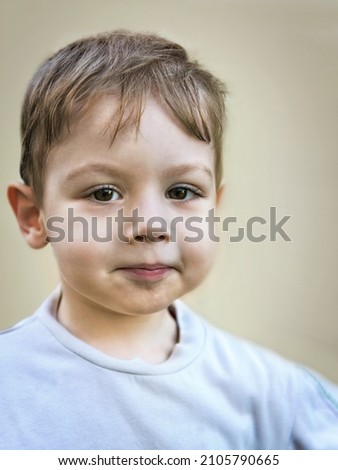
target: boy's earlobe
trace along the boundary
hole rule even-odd
[[[8,186],[7,194],[9,202],[16,217],[21,231],[23,235],[30,247],[37,249],[41,248],[47,245],[46,236],[47,235],[40,210],[35,201],[32,189],[31,187],[21,183],[13,183]]]

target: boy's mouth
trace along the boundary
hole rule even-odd
[[[169,273],[175,269],[171,266],[162,264],[139,264],[135,265],[127,266],[118,268],[118,271],[124,272],[127,276],[135,279],[144,280],[160,280],[167,276]]]

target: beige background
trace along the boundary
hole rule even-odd
[[[338,192],[337,187],[338,165],[338,2],[326,0],[142,0],[20,0],[1,0],[1,116],[1,170],[0,174],[1,194],[1,326],[5,327],[30,314],[57,283],[57,274],[50,248],[40,251],[29,250],[20,234],[6,201],[5,192],[8,181],[18,178],[19,152],[19,113],[25,86],[39,63],[48,55],[66,43],[83,35],[119,28],[157,32],[186,46],[193,55],[226,81],[231,92],[228,101],[229,123],[225,155],[227,190],[220,216],[238,216],[240,225],[253,215],[268,217],[270,206],[276,206],[278,216],[292,215],[285,228],[293,241],[229,243],[227,235],[223,235],[215,268],[205,284],[185,299],[198,311],[220,327],[269,347],[286,356],[315,368],[333,380],[338,381],[338,299],[337,272]],[[267,231],[257,227],[257,235]]]

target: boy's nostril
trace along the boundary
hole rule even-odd
[[[134,240],[137,242],[143,242],[141,243],[148,241],[147,238],[147,236],[143,235],[138,235],[134,237]]]
[[[166,234],[162,234],[158,236],[148,235],[150,236],[142,235],[137,235],[132,238],[137,242],[142,242],[140,243],[149,242],[156,242],[169,241],[170,237]]]

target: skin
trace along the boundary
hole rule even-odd
[[[117,224],[113,223],[113,237],[109,242],[83,241],[83,229],[80,223],[74,223],[74,241],[51,242],[60,272],[62,295],[58,310],[58,320],[74,335],[106,353],[122,359],[138,357],[149,363],[163,362],[169,357],[178,338],[177,324],[167,308],[171,303],[200,284],[209,272],[214,256],[214,242],[209,240],[205,219],[210,209],[216,207],[221,195],[221,189],[216,190],[214,170],[214,151],[212,146],[191,136],[170,113],[153,98],[147,100],[139,130],[129,129],[119,133],[112,145],[108,127],[117,105],[115,97],[106,97],[97,101],[86,115],[72,129],[69,136],[53,150],[47,163],[44,184],[45,190],[41,208],[35,204],[31,188],[19,183],[10,184],[8,196],[22,232],[30,246],[37,249],[46,245],[45,237],[53,235],[46,227],[49,217],[58,216],[67,220],[67,210],[72,207],[74,214],[90,221],[96,216],[100,236],[106,234],[106,217],[116,217],[119,209],[128,217],[135,208],[144,221],[135,227],[130,223],[123,224],[123,235],[130,243],[123,242],[117,232]],[[184,236],[196,236],[181,223],[175,225],[175,242],[170,224],[174,217],[181,217],[185,220],[193,216],[204,218],[200,226],[204,232],[203,239],[197,243],[185,241]],[[153,216],[161,216],[167,223],[156,234],[146,222]]]

